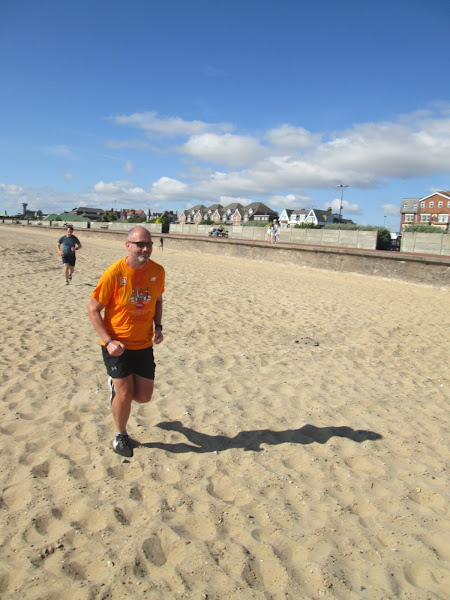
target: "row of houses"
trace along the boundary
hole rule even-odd
[[[336,223],[354,224],[351,220],[339,218],[339,213],[333,213],[331,207],[327,211],[315,209],[284,209],[280,215],[264,204],[259,202],[254,202],[244,207],[241,203],[233,203],[226,206],[215,204],[208,207],[201,205],[197,205],[182,212],[177,221],[181,224],[193,224],[197,225],[208,219],[218,224],[238,226],[248,222],[258,222],[269,223],[276,219],[282,228],[293,227],[298,224],[307,223],[321,226]]]
[[[422,198],[403,198],[401,208],[401,232],[406,226],[415,224],[430,225],[442,228],[443,231],[449,231],[450,213],[450,191],[439,191]]]
[[[354,224],[352,220],[344,219],[337,213],[333,213],[332,209],[330,206],[327,210],[313,209],[301,209],[297,210],[291,209],[284,209],[280,216],[279,221],[281,228],[288,228],[305,223],[323,227],[327,225],[339,223],[346,224]]]
[[[152,213],[149,209],[147,212],[141,209],[122,209],[118,210],[112,209],[106,211],[98,208],[78,207],[69,212],[58,214],[51,214],[46,217],[46,220],[53,220],[60,219],[68,222],[81,221],[100,221],[106,213],[110,216],[119,221],[126,221],[134,217],[146,218],[146,221],[164,217],[168,218],[171,223],[178,222],[178,214],[171,211],[165,211],[158,213]]]

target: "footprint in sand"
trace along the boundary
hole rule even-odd
[[[160,538],[156,535],[152,535],[151,537],[146,539],[143,544],[142,548],[145,556],[148,561],[154,565],[159,567],[163,565],[167,562],[167,558],[162,548]]]

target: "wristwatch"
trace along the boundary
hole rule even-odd
[[[155,324],[155,328],[158,327],[161,329],[162,332],[163,328],[162,324]]]

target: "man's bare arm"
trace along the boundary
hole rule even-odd
[[[101,312],[106,307],[94,298],[91,298],[88,309],[88,314],[94,328],[105,344],[108,344],[106,349],[110,355],[117,356],[123,353],[124,345],[120,342],[109,337],[109,334],[105,327]]]

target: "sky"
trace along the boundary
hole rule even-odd
[[[193,205],[263,202],[274,210],[310,208],[339,210],[342,200],[342,216],[359,224],[386,225],[393,231],[399,230],[401,198],[422,198],[438,190],[450,190],[450,10],[447,0],[71,0],[0,0],[0,212],[19,214],[25,201],[29,209],[60,213],[81,206],[104,208],[182,211]]]

